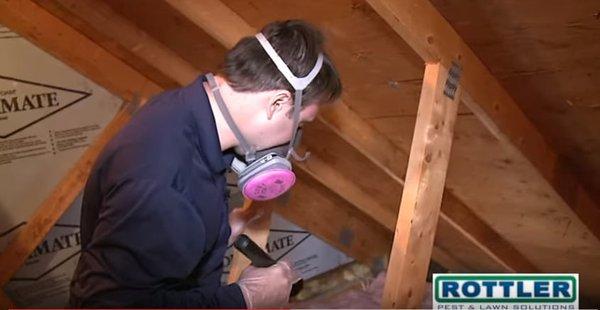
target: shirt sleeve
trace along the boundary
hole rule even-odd
[[[114,287],[106,295],[101,292],[92,298],[94,304],[112,304],[115,300],[101,300],[105,298],[121,299],[117,296],[126,296],[129,302],[139,305],[157,307],[210,307],[229,308],[246,307],[240,288],[236,285],[222,286],[218,282],[212,287],[201,286],[183,290],[176,290],[168,283],[175,283],[188,277],[205,254],[206,234],[218,234],[219,232],[206,231],[201,211],[193,206],[183,195],[167,185],[160,185],[150,180],[127,180],[109,189],[104,196],[103,208],[99,214],[97,224],[93,232],[92,240],[87,249],[90,255],[103,267],[99,268],[107,273]],[[101,278],[108,278],[104,274]]]

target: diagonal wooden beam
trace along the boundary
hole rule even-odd
[[[112,55],[84,36],[31,1],[5,1],[0,1],[0,22],[76,69],[82,74],[95,77],[94,81],[121,97],[130,100],[136,95],[143,100],[160,91],[160,87]],[[39,207],[23,229],[13,238],[0,256],[0,286],[4,285],[19,268],[80,192],[95,159],[109,139],[128,121],[131,109],[127,108],[120,111],[57,186],[51,195]]]
[[[442,197],[452,142],[460,95],[460,87],[452,99],[444,94],[445,83],[448,77],[448,71],[440,63],[426,65],[418,111],[412,143],[406,179],[399,211],[394,240],[383,295],[382,308],[419,308],[423,298],[428,267],[431,256],[435,233],[440,212]]]
[[[407,167],[408,157],[407,153],[397,147],[383,135],[366,122],[344,104],[339,104],[324,111],[316,120],[323,123],[336,133],[400,184],[404,183],[404,178]],[[471,240],[486,253],[490,253],[492,258],[509,271],[533,272],[537,269],[521,254],[511,245],[479,218],[466,206],[450,192],[446,191],[443,205],[452,204],[447,212],[442,205],[442,220],[456,228],[460,228],[457,232],[464,234],[467,239]],[[171,0],[165,0],[173,7],[207,32],[214,35],[215,39],[228,48],[232,47],[241,37],[255,34],[255,30],[250,26],[238,15],[218,0],[212,0],[200,2],[187,0],[183,1]],[[373,204],[364,205],[362,200],[353,200],[354,204],[366,206]],[[355,197],[353,190],[343,192],[350,197]],[[379,210],[373,209],[369,214],[380,214]],[[203,10],[212,12],[204,15]],[[390,223],[380,222],[385,226]],[[225,19],[228,23],[220,23]],[[376,215],[378,219],[382,215]]]
[[[431,3],[423,0],[405,0],[401,1],[381,0],[366,0],[373,8],[420,56],[426,62],[441,62],[447,66],[454,60],[459,60],[463,69],[463,78],[461,82],[465,93],[463,101],[491,132],[508,149],[524,156],[539,173],[556,191],[595,236],[600,240],[600,208],[569,168],[564,164],[539,131],[520,109],[518,105],[487,68]]]
[[[138,71],[143,72],[146,76],[155,81],[165,88],[176,87],[180,85],[186,85],[194,80],[199,75],[195,68],[161,43],[144,32],[139,30],[136,25],[113,11],[109,5],[102,1],[92,0],[33,0],[38,4],[54,15],[66,21],[73,27],[104,48],[110,51],[120,59],[126,62]],[[122,48],[113,48],[119,44]],[[134,52],[137,57],[131,57]]]

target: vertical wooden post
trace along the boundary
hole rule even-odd
[[[409,159],[403,194],[396,225],[394,241],[383,295],[382,308],[420,308],[423,296],[427,271],[431,256],[436,227],[439,215],[450,152],[460,93],[460,87],[452,99],[443,94],[449,71],[439,63],[426,65],[414,134]]]

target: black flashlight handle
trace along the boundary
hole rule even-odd
[[[269,267],[277,263],[266,253],[252,240],[246,235],[242,233],[237,239],[234,243],[235,248],[247,257],[251,262],[253,266],[263,268]]]
[[[241,234],[234,243],[234,247],[243,254],[251,261],[252,265],[256,267],[263,268],[269,267],[277,263],[275,260],[274,260],[266,253],[253,241],[245,234]],[[303,286],[303,281],[302,279],[297,282],[293,284],[291,292],[290,297],[294,296],[299,293]]]

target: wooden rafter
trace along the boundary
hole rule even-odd
[[[255,30],[249,25],[238,15],[233,12],[224,4],[218,0],[207,0],[200,2],[193,0],[164,0],[170,5],[183,15],[210,35],[227,48],[233,47],[241,38],[255,33]]]
[[[70,25],[90,38],[95,42],[125,61],[138,71],[143,72],[146,76],[155,81],[161,86],[166,88],[181,85],[186,85],[194,80],[197,76],[197,70],[191,65],[161,43],[139,29],[130,21],[114,12],[105,2],[93,0],[62,0],[58,1],[48,0],[33,0],[38,4],[62,20],[67,20]],[[111,48],[115,45],[122,45],[124,48]],[[130,57],[134,51],[137,57]]]
[[[595,236],[600,239],[600,208],[566,165],[560,161],[556,152],[547,143],[544,137],[519,108],[517,104],[494,76],[437,10],[429,1],[415,0],[396,1],[384,0],[367,0],[373,8],[418,54],[426,62],[441,62],[447,66],[454,60],[459,60],[463,68],[464,76],[462,83],[465,94],[463,101],[501,143],[508,149],[524,156],[539,173],[556,191]]]

